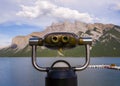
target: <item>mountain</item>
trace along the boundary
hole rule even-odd
[[[110,56],[115,57],[120,57],[120,27],[118,26],[114,26],[113,28],[109,30],[104,32],[103,34],[96,43],[92,50],[92,53],[91,53],[93,56],[97,56],[95,55],[100,56],[107,56],[112,57]]]
[[[50,26],[47,27],[44,31],[38,32],[34,32],[25,36],[18,36],[14,38],[13,38],[11,46],[4,48],[0,50],[0,55],[1,57],[6,56],[4,57],[11,56],[9,57],[18,56],[30,56],[31,54],[31,47],[28,45],[29,39],[30,38],[34,36],[41,37],[43,37],[45,34],[53,32],[71,32],[76,34],[80,36],[89,36],[93,38],[93,44],[91,48],[91,56],[98,57],[96,56],[102,57],[106,56],[111,57],[120,57],[120,52],[119,54],[120,48],[120,26],[115,25],[111,24],[93,23],[95,24],[86,23],[78,21],[72,22],[65,21],[65,22],[58,23],[54,23]],[[84,56],[84,48],[82,45],[71,50],[67,50],[62,53],[66,56]],[[57,51],[51,50],[48,49],[42,46],[43,47],[37,47],[39,48],[37,52],[38,52],[38,56],[49,56],[49,57],[54,56],[58,56],[58,55]],[[47,52],[47,55],[46,54]]]

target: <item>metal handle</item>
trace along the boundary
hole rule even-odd
[[[86,69],[90,62],[90,54],[89,45],[87,45],[89,44],[85,45],[86,52],[86,56],[84,65],[80,67],[75,67],[74,70],[76,71],[80,71]]]
[[[37,64],[36,57],[36,50],[37,46],[36,45],[32,45],[32,63],[34,67],[38,70],[43,72],[47,72],[49,70],[47,68],[41,67]]]

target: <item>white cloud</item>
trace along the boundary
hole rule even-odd
[[[2,0],[0,4],[0,13],[1,15],[0,20],[0,24],[3,23],[9,22],[25,24],[39,26],[47,26],[51,24],[52,22],[68,20],[78,20],[86,22],[101,22],[100,19],[101,18],[105,18],[107,15],[108,17],[113,14],[109,13],[108,5],[119,2],[119,0],[101,0],[98,4],[98,0],[63,0]],[[114,7],[114,11],[116,9],[117,9],[117,11],[119,6],[115,6],[117,7]],[[99,21],[95,19],[99,18]],[[18,14],[20,16],[17,16]],[[94,14],[94,18],[93,16]],[[16,14],[17,12],[17,15]]]
[[[40,18],[44,16],[53,18],[57,19],[61,19],[65,20],[63,19],[68,20],[66,19],[71,20],[78,20],[86,22],[86,21],[89,22],[93,22],[94,19],[87,13],[80,13],[79,11],[70,9],[71,8],[61,7],[56,5],[48,1],[45,1],[37,0],[33,6],[29,6],[21,5],[22,9],[22,11],[19,11],[17,14],[17,15],[25,17],[34,18],[32,19],[36,18]]]
[[[16,11],[17,13],[20,8],[20,4],[28,4],[26,5],[31,4],[36,0],[0,0],[0,24],[10,22],[15,22],[20,20],[22,20],[18,18],[20,17],[16,16]]]
[[[76,0],[51,0],[54,2],[67,4],[68,2],[70,4],[76,2],[76,1],[79,2]]]

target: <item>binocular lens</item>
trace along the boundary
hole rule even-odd
[[[62,38],[62,42],[65,43],[67,43],[69,41],[69,37],[67,36],[63,36]]]
[[[51,40],[53,43],[58,43],[59,41],[59,37],[57,36],[53,36]]]

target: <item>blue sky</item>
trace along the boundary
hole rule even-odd
[[[11,44],[12,38],[18,35],[27,35],[33,32],[40,31],[44,30],[47,26],[51,25],[51,23],[56,22],[70,20],[68,21],[73,21],[77,20],[89,23],[93,23],[97,22],[102,23],[110,23],[118,25],[120,25],[120,0],[79,0],[0,0],[0,41],[0,48]]]

